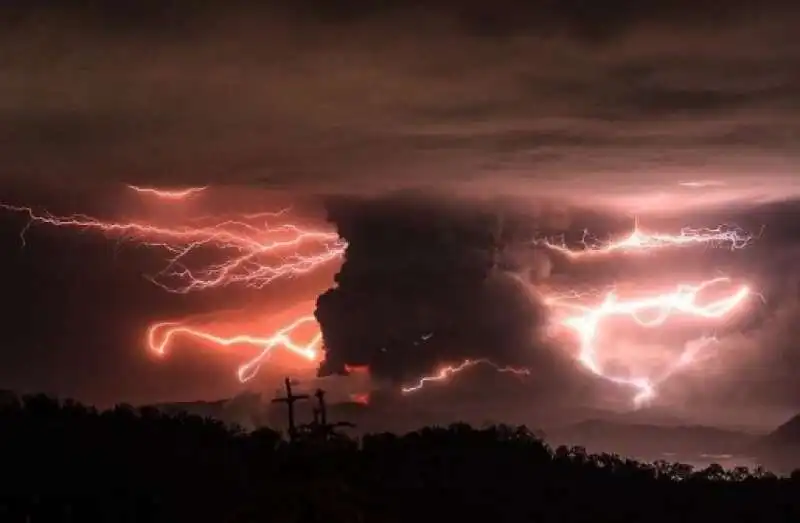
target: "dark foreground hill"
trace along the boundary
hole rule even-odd
[[[42,395],[4,403],[0,408],[0,522],[118,521],[157,522],[432,522],[452,521],[619,522],[797,521],[800,516],[800,475],[783,479],[762,471],[724,470],[716,465],[696,472],[687,466],[661,462],[649,465],[607,454],[591,455],[579,448],[550,448],[525,427],[492,426],[478,431],[460,423],[446,428],[425,428],[405,435],[375,434],[353,440],[316,426],[291,444],[269,428],[247,433],[220,422],[186,414],[168,415],[154,408],[119,407],[102,413],[73,402],[60,403]]]

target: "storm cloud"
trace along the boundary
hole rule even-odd
[[[4,73],[0,78],[0,140],[7,150],[1,176],[59,183],[117,182],[263,185],[301,191],[352,193],[425,184],[470,193],[555,194],[648,204],[631,197],[647,190],[675,196],[672,205],[745,198],[782,198],[798,189],[790,174],[796,165],[800,46],[795,35],[799,8],[787,2],[629,2],[549,1],[451,2],[323,2],[306,0],[290,2],[198,2],[77,2],[65,7],[52,2],[24,2],[8,8],[2,40]],[[699,191],[676,183],[700,179],[722,182]],[[752,185],[766,176],[770,187]]]
[[[695,283],[724,274],[751,286],[757,293],[744,312],[704,333],[718,340],[703,353],[703,364],[678,374],[664,386],[666,404],[724,405],[734,396],[739,404],[779,404],[793,394],[794,382],[775,370],[783,362],[795,360],[792,322],[788,321],[797,306],[797,275],[790,262],[797,257],[787,216],[793,205],[769,206],[702,214],[646,224],[647,229],[675,233],[688,223],[699,227],[738,223],[755,238],[748,248],[731,249],[729,245],[685,247],[642,253],[619,253],[575,259],[541,245],[536,238],[562,236],[567,246],[580,250],[587,230],[600,241],[625,236],[634,225],[628,216],[588,211],[578,208],[557,209],[544,203],[522,207],[511,202],[444,200],[415,193],[369,198],[341,198],[328,201],[329,219],[349,245],[333,287],[318,298],[316,314],[325,340],[325,358],[320,375],[341,373],[351,366],[367,366],[376,382],[396,387],[466,359],[487,359],[498,365],[530,369],[532,377],[526,402],[584,390],[582,401],[592,404],[629,399],[629,391],[589,377],[572,358],[568,340],[555,341],[546,334],[552,312],[541,300],[546,293],[591,290],[603,292],[618,286],[672,290],[678,282]],[[676,358],[683,342],[663,335],[659,342],[674,345]],[[544,381],[550,386],[533,395],[529,392]]]
[[[164,186],[209,185],[208,199],[196,202],[198,209],[218,197],[230,208],[274,207],[268,195],[280,193],[285,201],[326,201],[330,222],[350,245],[336,285],[320,297],[317,312],[328,345],[322,374],[339,372],[348,365],[370,365],[377,379],[396,384],[458,359],[483,357],[543,371],[567,384],[576,367],[541,340],[547,315],[536,294],[544,286],[603,286],[633,278],[705,277],[722,271],[753,282],[766,297],[757,317],[724,334],[730,345],[713,380],[698,375],[692,402],[742,396],[741,400],[793,403],[797,388],[788,372],[796,361],[797,257],[796,202],[765,204],[797,197],[800,66],[800,7],[790,1],[680,1],[500,0],[493,2],[443,0],[247,1],[33,1],[6,2],[0,24],[0,138],[4,153],[0,174],[3,202],[32,203],[36,192],[82,194],[69,211],[115,215],[124,183]],[[579,247],[584,228],[601,239],[629,232],[636,215],[652,231],[731,222],[764,235],[741,253],[699,249],[664,252],[649,258],[611,257],[583,262],[531,247],[531,237],[565,234],[568,245]],[[7,294],[24,298],[43,276],[31,274],[28,287]],[[384,196],[408,188],[419,189],[426,198]],[[7,235],[9,250],[18,246],[16,222]],[[512,194],[513,204],[486,203]],[[45,308],[30,304],[31,317]],[[42,263],[41,274],[56,274]],[[98,301],[86,294],[87,308]]]
[[[542,348],[537,346],[545,320],[545,309],[520,281],[498,269],[499,230],[497,216],[486,209],[465,207],[421,198],[397,196],[365,200],[346,199],[329,202],[329,217],[348,244],[342,268],[335,278],[336,286],[320,296],[316,313],[325,339],[326,357],[321,374],[341,372],[348,366],[368,366],[373,377],[379,381],[403,384],[435,371],[443,365],[458,364],[464,360],[486,358],[499,365],[527,366],[538,358],[542,362]]]

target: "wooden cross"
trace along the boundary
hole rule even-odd
[[[293,394],[290,380],[288,377],[284,380],[286,392],[286,396],[276,398],[271,401],[274,403],[287,403],[289,428],[288,431],[290,441],[294,441],[297,435],[297,431],[295,421],[294,402],[301,400],[308,399],[310,395],[304,394]]]
[[[318,415],[318,426],[321,432],[322,436],[326,439],[334,434],[334,429],[338,427],[355,427],[354,424],[347,422],[342,422],[328,423],[327,418],[327,409],[325,401],[325,391],[321,389],[317,389],[314,395],[317,399],[318,403],[318,407],[315,411],[315,419]]]

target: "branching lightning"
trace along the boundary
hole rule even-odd
[[[641,376],[635,377],[618,376],[605,372],[598,360],[597,334],[604,319],[615,316],[627,316],[643,327],[661,327],[672,316],[679,314],[698,317],[708,320],[717,320],[726,316],[742,304],[753,292],[749,287],[743,286],[724,298],[704,305],[698,304],[698,295],[707,288],[730,282],[728,278],[716,278],[697,285],[678,285],[676,292],[657,294],[635,300],[621,300],[614,291],[607,293],[600,305],[592,307],[581,303],[585,295],[575,290],[545,295],[545,303],[557,313],[567,309],[571,314],[559,322],[574,331],[580,342],[578,362],[593,374],[614,383],[635,388],[634,404],[640,405],[656,396],[656,386],[681,368],[694,362],[697,355],[702,349],[715,341],[714,337],[704,337],[689,343],[673,365],[657,378]],[[647,252],[660,249],[690,246],[724,247],[735,250],[749,246],[755,238],[739,228],[721,225],[714,228],[684,228],[676,235],[645,232],[639,228],[638,219],[632,232],[621,239],[600,242],[585,231],[581,242],[583,249],[569,249],[563,240],[559,243],[551,239],[536,240],[535,244],[554,250],[573,259],[619,253]],[[512,369],[498,366],[488,360],[468,360],[459,365],[442,367],[436,374],[420,378],[415,385],[403,388],[403,392],[415,392],[431,382],[440,382],[479,363],[491,364],[499,371],[529,374],[528,369]],[[657,312],[655,317],[646,320],[641,318],[644,312]]]
[[[640,229],[637,221],[633,231],[627,236],[620,239],[604,242],[598,240],[585,231],[581,241],[582,249],[576,250],[568,248],[563,240],[559,243],[549,239],[538,240],[534,243],[561,253],[571,258],[604,255],[617,252],[647,252],[660,249],[686,246],[701,245],[709,247],[724,247],[734,250],[746,247],[752,243],[754,237],[736,227],[720,226],[713,228],[695,228],[685,227],[676,235],[652,233],[645,232]]]
[[[427,384],[433,382],[442,382],[447,380],[452,376],[477,365],[488,365],[492,367],[497,371],[503,373],[512,373],[518,375],[529,375],[530,371],[528,369],[505,366],[500,366],[486,359],[478,359],[472,360],[468,359],[457,365],[451,365],[442,367],[436,374],[420,377],[414,385],[405,386],[401,389],[403,393],[412,393],[420,390]]]
[[[20,233],[23,244],[29,227],[38,224],[94,231],[115,239],[162,250],[168,254],[167,266],[150,280],[168,292],[186,293],[234,285],[261,288],[278,279],[305,275],[341,257],[346,245],[335,233],[304,228],[291,223],[271,226],[267,220],[281,218],[288,212],[287,208],[277,212],[246,214],[236,219],[203,218],[198,225],[166,226],[136,221],[107,221],[80,214],[57,216],[47,212],[38,213],[29,207],[0,205],[4,209],[26,214],[30,220]],[[238,378],[244,383],[256,375],[261,365],[275,349],[284,349],[308,361],[317,362],[320,358],[321,334],[318,327],[310,341],[301,344],[295,338],[297,328],[309,325],[316,326],[314,315],[303,315],[268,336],[239,335],[224,337],[178,322],[159,322],[152,325],[147,331],[147,347],[155,354],[163,355],[177,338],[184,337],[220,346],[248,346],[257,348],[258,354],[239,367]],[[191,257],[202,249],[225,255],[222,262],[191,267],[190,263],[201,256]]]
[[[187,293],[234,285],[261,288],[279,279],[302,276],[342,258],[347,244],[334,232],[306,228],[293,223],[270,224],[285,217],[289,210],[224,217],[203,217],[190,225],[168,226],[136,221],[107,221],[80,214],[57,216],[47,212],[36,213],[32,208],[0,205],[3,209],[26,214],[30,220],[20,233],[24,244],[26,231],[35,224],[94,231],[122,242],[131,242],[163,251],[167,256],[165,268],[150,279],[168,292]],[[658,327],[675,315],[691,316],[713,322],[727,317],[755,293],[747,286],[738,287],[724,297],[708,303],[701,303],[699,295],[708,288],[732,284],[727,278],[716,278],[696,285],[680,284],[671,292],[634,299],[623,299],[614,291],[609,292],[595,305],[586,305],[587,296],[574,290],[548,294],[544,300],[554,313],[557,324],[570,330],[579,340],[578,362],[592,373],[611,382],[635,389],[634,401],[639,404],[654,397],[658,385],[679,369],[694,362],[701,350],[715,341],[710,336],[688,343],[674,364],[659,376],[619,376],[605,371],[599,357],[598,333],[604,321],[613,317],[627,317],[646,329]],[[148,350],[163,356],[180,337],[224,347],[243,346],[254,348],[258,353],[238,368],[238,379],[243,382],[251,380],[275,349],[283,349],[307,361],[318,363],[321,359],[322,337],[313,315],[302,315],[268,336],[237,335],[225,337],[179,322],[159,322],[150,326],[146,336]],[[572,258],[596,256],[618,252],[631,253],[695,245],[741,249],[753,242],[753,237],[735,227],[685,228],[676,235],[645,233],[636,224],[630,235],[615,241],[600,242],[584,232],[581,249],[572,249],[548,238],[534,242]],[[400,388],[404,394],[415,392],[432,383],[449,381],[454,375],[478,365],[487,365],[500,372],[529,376],[530,370],[500,366],[486,359],[474,359],[443,367],[434,374],[420,377],[415,383]],[[132,190],[168,200],[180,200],[202,191],[205,187],[168,191],[130,186]],[[305,343],[298,342],[297,330],[304,326],[312,326],[314,333]],[[213,263],[203,262],[212,254],[223,261]]]
[[[283,348],[311,362],[319,361],[320,357],[321,333],[317,330],[311,340],[304,344],[297,343],[292,337],[296,330],[304,325],[310,324],[315,325],[316,321],[312,314],[298,318],[268,337],[257,337],[243,334],[229,337],[222,337],[178,323],[164,322],[154,324],[147,330],[147,346],[155,354],[163,356],[177,337],[183,336],[225,347],[236,346],[249,346],[254,347],[259,351],[257,355],[240,366],[238,370],[238,378],[243,383],[248,381],[256,375],[262,364],[276,348]]]
[[[657,384],[673,374],[678,367],[687,365],[693,362],[699,350],[715,339],[703,338],[687,345],[684,351],[663,375],[656,379],[646,376],[624,377],[607,373],[599,362],[597,340],[599,330],[604,320],[617,316],[627,317],[643,328],[662,327],[671,316],[682,315],[708,320],[720,320],[736,310],[753,293],[748,286],[740,286],[722,298],[704,304],[700,303],[699,293],[712,287],[731,283],[730,278],[720,277],[694,285],[681,284],[672,292],[657,294],[637,299],[622,299],[613,291],[609,292],[598,306],[589,306],[556,297],[546,301],[553,310],[566,312],[560,324],[573,330],[578,337],[580,349],[578,359],[581,365],[594,374],[615,383],[636,388],[634,403],[640,404],[655,397]],[[651,317],[645,318],[645,313],[651,313]]]
[[[134,221],[106,221],[83,215],[56,216],[46,212],[36,213],[32,208],[1,205],[5,209],[25,213],[31,219],[22,232],[22,240],[29,227],[38,223],[53,226],[96,231],[121,241],[132,241],[142,245],[163,250],[168,254],[167,265],[150,279],[168,292],[186,293],[237,284],[260,289],[278,279],[305,275],[325,264],[339,259],[346,246],[336,233],[305,228],[292,224],[271,225],[266,221],[260,221],[264,215],[260,214],[248,220],[228,220],[195,226],[169,227]],[[211,249],[224,255],[224,261],[197,265],[198,253]]]

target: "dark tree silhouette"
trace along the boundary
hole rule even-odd
[[[593,455],[579,447],[551,449],[527,427],[492,426],[477,430],[465,424],[424,428],[406,435],[372,434],[355,441],[346,437],[298,438],[291,444],[279,433],[265,427],[249,433],[213,420],[185,414],[167,415],[157,409],[121,405],[103,412],[80,404],[39,395],[7,399],[0,406],[0,522],[69,522],[122,521],[151,522],[382,522],[503,521],[559,522],[798,521],[800,516],[800,472],[781,478],[762,470],[727,469],[714,465],[696,472],[689,466],[665,462],[643,463],[608,454]]]

